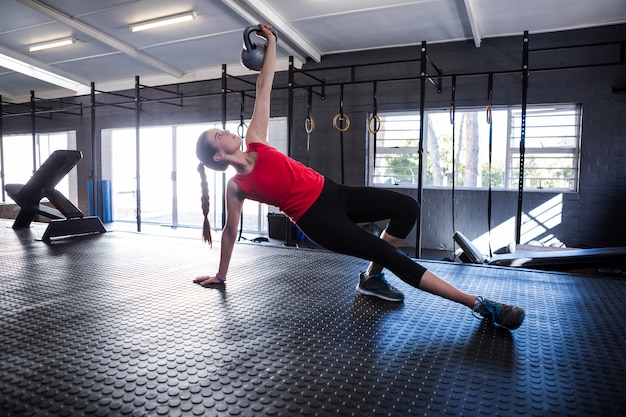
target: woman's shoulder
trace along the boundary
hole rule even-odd
[[[276,149],[267,143],[263,142],[251,142],[246,145],[246,150],[247,152],[254,151],[261,149],[275,150]]]

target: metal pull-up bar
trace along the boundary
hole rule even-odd
[[[520,245],[523,207],[524,173],[525,145],[526,122],[527,102],[528,79],[529,71],[529,42],[528,31],[525,31],[523,38],[523,51],[522,74],[522,104],[521,121],[520,144],[519,174],[518,193],[518,201],[516,221],[516,244]]]

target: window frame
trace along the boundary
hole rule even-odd
[[[417,188],[417,184],[416,180],[408,184],[404,184],[393,181],[389,182],[374,182],[374,178],[381,177],[387,177],[390,179],[396,179],[392,176],[382,175],[377,175],[376,170],[377,167],[375,163],[379,149],[385,149],[382,153],[387,154],[397,153],[411,155],[418,155],[419,149],[419,127],[417,130],[416,145],[406,146],[401,148],[393,146],[379,146],[374,141],[374,134],[368,128],[368,141],[371,150],[369,153],[369,163],[367,171],[367,181],[369,186],[382,188],[386,188],[392,185],[401,188]],[[391,112],[378,113],[378,117],[383,116],[392,115],[398,117],[414,117],[419,124],[420,114],[410,111],[397,111]],[[402,152],[393,152],[397,149],[402,149]],[[369,121],[372,115],[370,114],[367,121]],[[378,132],[376,135],[378,141]]]
[[[114,154],[114,138],[118,133],[122,135],[127,131],[132,135],[126,141],[135,153],[136,148],[135,137],[135,128],[129,127],[103,128],[101,132],[103,147],[101,155],[102,179],[112,180],[112,200],[114,208],[119,193],[116,189],[120,181],[116,181]],[[213,128],[222,129],[222,122],[202,122],[144,126],[140,127],[140,153],[151,136],[147,133],[151,129],[170,130],[172,139],[177,146],[191,135],[195,150],[195,141],[201,132]],[[236,174],[235,168],[229,167],[225,172],[215,171],[207,168],[205,172],[209,186],[211,207],[210,212],[210,221],[214,230],[221,230],[222,226],[223,203],[226,190],[224,187],[229,179]],[[173,187],[172,195],[176,192],[176,205],[172,202],[171,210],[167,213],[172,216],[172,222],[167,224],[174,227],[201,227],[201,221],[191,223],[179,215],[179,210],[187,199],[181,196],[188,186],[182,184],[183,170],[190,171],[176,157],[176,148],[172,146],[173,161],[171,167],[177,169],[171,172],[171,179]],[[244,203],[242,229],[244,233],[252,233],[267,234],[269,229],[267,214],[278,212],[278,208],[247,199]],[[268,125],[270,142],[279,152],[287,153],[287,119],[283,117],[271,117]],[[232,132],[245,136],[250,120],[244,120],[244,127],[240,121],[233,120],[226,123],[226,128]],[[199,176],[191,184],[192,199],[197,198],[198,203],[197,207],[198,219],[201,219]],[[136,155],[133,154],[131,174],[126,175],[131,177],[130,187],[132,192],[136,193]],[[128,214],[120,219],[114,212],[114,222],[133,223],[137,220]],[[145,184],[141,186],[142,196],[141,203],[145,210],[147,202],[144,191],[148,188]],[[142,218],[142,224],[162,224],[162,222],[155,222]],[[192,171],[196,171],[197,161],[194,151]],[[140,179],[146,182],[149,177],[143,171]],[[131,209],[136,210],[136,202],[131,201]],[[145,164],[141,164],[142,170],[146,169]],[[137,199],[135,193],[132,199]]]
[[[525,142],[525,161],[524,189],[540,192],[556,192],[575,193],[579,191],[581,146],[582,138],[582,105],[578,103],[557,103],[555,104],[535,104],[527,106],[527,122]],[[573,131],[574,145],[569,147],[565,146],[529,147],[529,142],[534,138],[529,136],[528,121],[533,112],[541,112],[551,108],[557,113],[565,112],[566,116],[574,116],[575,122],[565,126]],[[494,107],[494,111],[506,111],[507,116],[505,154],[499,158],[504,159],[503,186],[492,186],[492,190],[503,191],[514,191],[518,189],[519,181],[519,158],[519,141],[521,127],[515,124],[513,119],[516,114],[521,118],[521,105]],[[529,177],[527,163],[534,155],[554,156],[561,158],[572,158],[572,167],[547,167],[543,169],[572,169],[572,175],[566,179],[572,186],[568,188],[550,187],[541,187],[542,179],[537,177]],[[374,162],[380,155],[379,151],[380,147],[375,141],[374,134],[368,132],[369,153],[367,172],[367,184],[373,187],[386,188],[394,187],[412,189],[417,188],[417,174],[413,183],[388,183],[374,182],[374,178],[378,176]],[[419,123],[419,112],[415,111],[378,112],[383,130],[386,116],[414,116],[417,123]],[[428,140],[423,143],[423,169],[422,174],[425,179],[428,174],[427,170],[429,157]],[[485,112],[485,107],[470,106],[456,109],[457,112]],[[464,186],[455,184],[455,189],[470,190],[488,190],[488,184],[481,186]],[[417,159],[419,147],[419,142],[417,146],[408,146],[395,153],[408,153],[412,150]],[[449,111],[441,109],[433,109],[425,111],[424,116],[427,124],[431,115]],[[452,184],[436,185],[423,185],[423,189],[452,189]],[[529,185],[529,181],[539,181],[540,186],[534,187]],[[428,125],[425,123],[424,136],[429,135]],[[546,182],[555,178],[545,177]],[[380,134],[375,135],[377,142]],[[555,126],[542,126],[548,128]],[[566,112],[574,112],[570,115]]]
[[[571,103],[558,103],[556,104],[539,104],[527,106],[526,123],[526,130],[524,152],[524,189],[539,191],[556,192],[578,192],[580,175],[580,156],[582,136],[582,105]],[[575,129],[575,145],[568,148],[552,146],[546,147],[532,147],[527,143],[534,138],[529,133],[528,121],[534,111],[539,112],[552,107],[555,112],[568,111],[574,111],[576,120],[574,125],[567,125]],[[572,186],[568,188],[552,187],[544,188],[540,185],[533,187],[526,184],[529,180],[542,178],[528,176],[529,168],[527,164],[530,155],[551,155],[570,153],[573,159],[572,169],[573,175],[570,179]],[[517,190],[519,186],[519,174],[520,134],[514,137],[511,131],[522,128],[514,125],[512,113],[519,110],[521,116],[521,106],[510,106],[509,111],[509,122],[510,126],[507,141],[507,181],[505,186],[507,190]],[[547,177],[542,179],[551,180]],[[538,126],[547,128],[549,126]],[[516,176],[511,174],[517,172]],[[549,117],[558,117],[554,115]],[[515,167],[517,161],[517,170]],[[552,169],[547,167],[543,169]]]
[[[41,132],[35,134],[34,143],[32,134],[10,134],[1,136],[3,150],[2,170],[2,181],[3,185],[10,183],[26,184],[34,174],[55,150],[63,149],[76,150],[76,130],[65,130],[61,131]],[[77,167],[73,167],[60,181],[54,188],[60,192],[76,205],[78,205],[78,182]],[[28,174],[24,171],[14,176],[13,162],[17,159],[25,164],[28,168]],[[25,148],[8,150],[6,146],[6,140],[13,141],[15,140],[26,143]],[[11,204],[15,203],[2,189],[2,203]],[[41,201],[49,201],[44,197]],[[16,155],[11,152],[20,153]]]

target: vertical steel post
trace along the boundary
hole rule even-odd
[[[418,184],[417,193],[418,211],[416,229],[416,248],[415,257],[419,259],[421,257],[422,221],[422,202],[423,180],[423,173],[424,169],[423,164],[423,148],[424,128],[425,106],[425,93],[427,73],[427,53],[426,42],[422,40],[420,62],[421,66],[420,71],[420,133],[418,149],[418,163],[419,167],[418,176]]]
[[[288,121],[287,119],[288,127],[288,142],[287,147],[289,156],[293,158],[293,129],[294,107],[294,57],[290,55],[289,59],[288,74]]]
[[[293,157],[294,154],[293,149],[293,145],[294,105],[294,79],[295,75],[294,70],[294,56],[289,56],[288,73],[288,114],[287,121],[288,125],[287,148],[288,156]],[[297,246],[297,243],[294,239],[294,224],[287,220],[285,227],[286,241],[285,245],[293,247]]]
[[[141,180],[140,149],[140,120],[141,104],[139,76],[135,76],[135,134],[136,156],[136,213],[137,231],[141,233]]]
[[[521,236],[521,232],[523,201],[524,179],[525,140],[527,103],[527,98],[529,67],[529,40],[528,31],[524,31],[523,40],[523,53],[522,76],[522,106],[521,121],[520,144],[519,174],[518,193],[518,202],[516,220],[516,244],[520,244]]]
[[[177,128],[174,126],[171,127],[172,135],[172,169],[171,173],[172,187],[172,228],[178,227],[178,201],[177,194],[178,196],[177,168],[177,140],[178,142],[177,133]]]
[[[226,64],[222,64],[222,87],[221,91],[222,95],[222,129],[225,130],[226,129],[227,115],[227,68]],[[222,223],[221,228],[224,229],[226,222],[226,205],[225,198],[222,198]],[[226,191],[226,174],[222,172],[222,192],[225,193]]]
[[[341,172],[341,184],[345,184],[345,168],[344,145],[344,134],[343,126],[339,131],[340,135],[340,150]],[[344,90],[344,85],[342,82],[340,85],[340,110],[339,112],[340,116],[340,120],[343,120],[344,126],[345,127],[346,120],[344,120],[343,104]]]
[[[95,83],[91,81],[91,90],[90,97],[91,103],[90,114],[91,118],[90,122],[91,132],[92,166],[92,185],[91,202],[95,215],[98,216],[98,203],[97,180],[98,175],[97,162],[98,161],[97,154],[96,125],[95,121],[96,117]]]
[[[4,160],[3,134],[3,115],[4,117],[3,108],[3,102],[1,94],[0,97],[0,180],[2,191],[2,202],[6,201],[5,186]]]
[[[37,149],[36,142],[36,116],[35,97],[34,90],[30,90],[30,100],[31,108],[30,106],[31,126],[31,130],[33,149],[33,155],[32,153],[33,161],[33,176],[37,169],[37,165],[36,150]]]

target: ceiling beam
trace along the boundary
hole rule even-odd
[[[67,90],[73,91],[77,94],[84,94],[89,92],[89,82],[73,75],[65,71],[50,66],[29,56],[15,52],[0,45],[0,67],[6,68],[10,70],[63,88]]]
[[[466,10],[469,21],[471,28],[474,41],[476,48],[480,47],[482,39],[482,27],[478,11],[478,7],[476,4],[476,0],[464,0]]]
[[[71,17],[37,0],[18,0],[19,2],[52,18],[76,30],[86,34],[111,47],[137,59],[146,64],[161,70],[177,78],[181,78],[184,74],[182,71],[167,64],[125,43]]]
[[[272,25],[278,31],[282,46],[290,53],[304,62],[308,56],[316,62],[321,62],[321,52],[304,38],[279,15],[268,6],[264,1],[253,0],[223,0],[221,1],[251,24],[257,24],[260,22],[266,22]]]

